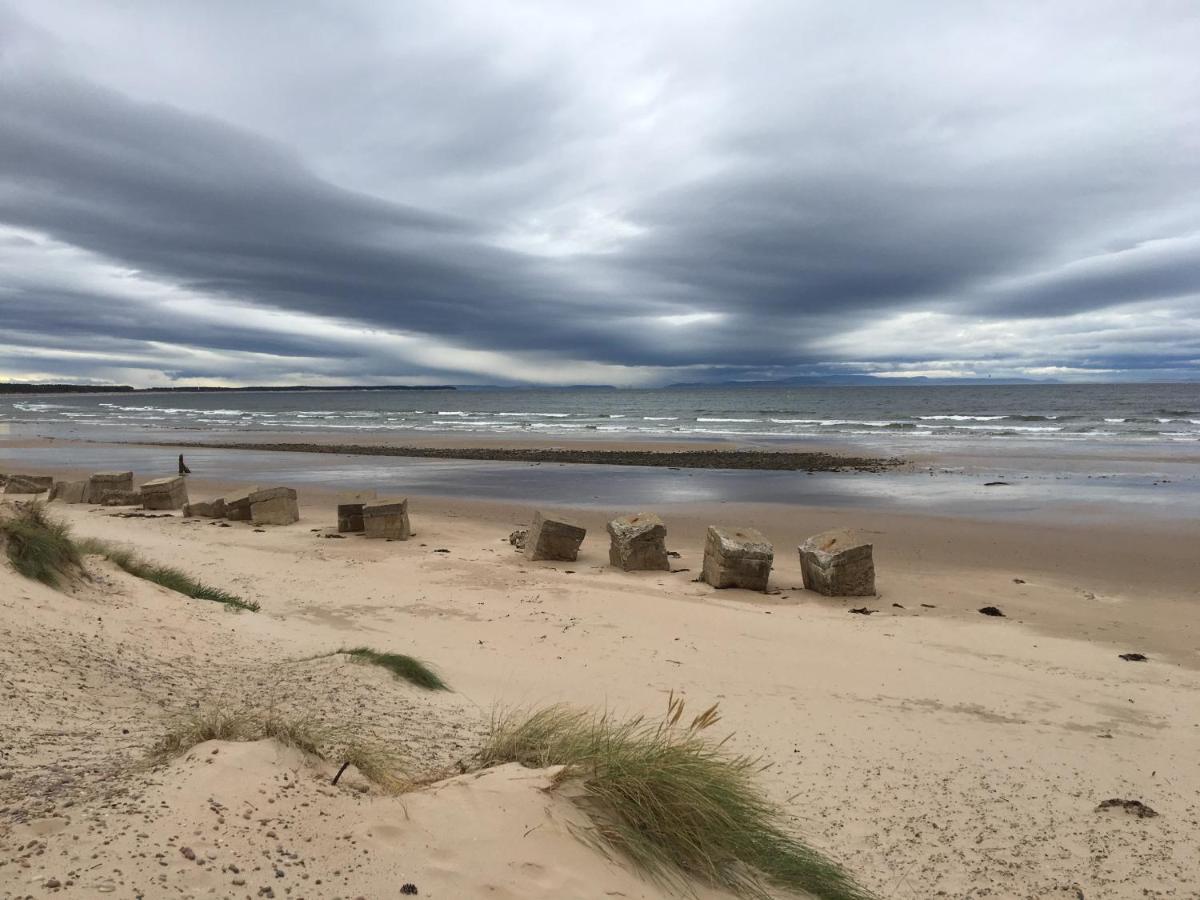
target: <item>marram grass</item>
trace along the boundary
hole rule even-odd
[[[358,647],[336,651],[363,663],[376,665],[388,670],[396,677],[428,690],[449,690],[448,684],[426,663],[409,655],[394,653],[383,653],[367,647]]]
[[[14,515],[0,519],[0,536],[3,540],[8,558],[16,570],[24,576],[55,587],[67,573],[80,566],[80,553],[65,523],[48,517],[42,504],[32,503],[18,508]]]
[[[115,546],[103,541],[87,540],[80,543],[79,547],[82,552],[101,555],[128,573],[189,597],[217,602],[232,608],[254,612],[260,611],[258,602],[245,600],[238,596],[200,581],[177,568],[148,561],[139,556],[131,550]]]
[[[347,763],[355,766],[363,777],[390,793],[399,793],[412,787],[412,782],[405,773],[405,763],[399,755],[377,743],[358,738],[346,729],[325,725],[308,716],[291,716],[268,710],[210,704],[200,709],[175,719],[150,751],[151,763],[162,764],[186,754],[191,748],[208,741],[251,742],[269,739],[319,760],[336,764]]]
[[[773,889],[807,893],[821,900],[871,900],[875,895],[858,885],[844,869],[786,832],[781,810],[766,798],[756,783],[759,761],[727,751],[723,742],[711,742],[701,733],[719,719],[715,705],[682,727],[683,701],[672,697],[664,721],[654,723],[640,716],[623,720],[559,704],[528,714],[498,717],[478,761],[482,767],[515,761],[530,767],[565,766],[563,778],[576,779],[582,788],[578,801],[595,826],[597,836],[653,876],[683,887],[683,874],[750,897],[770,898]]]

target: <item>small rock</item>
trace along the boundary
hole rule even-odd
[[[400,894],[405,895],[417,895],[419,892],[417,886],[411,883],[404,883],[400,889]]]
[[[1148,657],[1141,653],[1136,652],[1119,654],[1119,658],[1123,660],[1136,662],[1147,661]]]
[[[998,608],[994,606],[986,606],[978,610],[978,612],[984,615],[994,617],[1005,617],[1005,614]]]
[[[195,852],[189,847],[181,847],[179,852],[182,856],[190,861],[195,860],[196,856]]]

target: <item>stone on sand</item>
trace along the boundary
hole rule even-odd
[[[376,499],[376,495],[374,491],[347,495],[340,498],[337,505],[337,533],[359,533],[365,530],[363,514],[363,508],[366,503]]]
[[[847,529],[834,529],[811,537],[798,547],[804,587],[826,596],[873,596],[875,592],[875,571],[873,563],[873,545],[856,537]]]
[[[362,510],[365,536],[369,538],[399,540],[408,540],[411,535],[411,531],[406,498],[373,500],[365,503]]]
[[[223,518],[225,514],[225,502],[223,498],[216,498],[208,501],[189,502],[183,509],[183,516],[190,517]]]
[[[87,480],[87,503],[102,503],[107,494],[124,492],[128,493],[133,491],[133,471],[116,472],[109,471],[93,473]]]
[[[552,516],[539,511],[534,514],[532,523],[525,538],[524,549],[525,556],[530,560],[576,561],[579,548],[586,534],[586,528],[557,516]]]
[[[54,482],[53,476],[26,475],[9,475],[5,484],[4,493],[9,494],[38,494],[52,490]]]
[[[732,528],[709,526],[705,546],[702,575],[704,581],[716,588],[734,587],[758,591],[766,591],[773,562],[773,546],[760,532],[752,528]]]
[[[142,499],[144,508],[150,510],[167,510],[182,509],[188,502],[188,497],[185,479],[180,476],[171,476],[144,482],[141,486]]]
[[[294,489],[282,486],[258,490],[249,495],[251,518],[254,524],[287,525],[299,520],[297,493]]]
[[[88,483],[85,479],[76,481],[56,481],[49,497],[50,501],[59,501],[70,504],[77,504],[87,502]]]
[[[606,525],[610,538],[610,564],[625,571],[646,570],[669,570],[670,565],[665,544],[666,528],[660,517],[650,512],[615,518]]]

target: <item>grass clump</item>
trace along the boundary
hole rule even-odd
[[[413,784],[404,772],[404,762],[398,754],[376,743],[358,738],[346,729],[325,725],[308,716],[289,716],[273,710],[259,710],[211,705],[175,719],[150,752],[151,763],[162,764],[186,754],[191,748],[208,741],[252,742],[269,739],[322,761],[338,764],[345,763],[355,766],[363,777],[389,792],[399,793]]]
[[[396,677],[407,681],[416,686],[429,690],[449,690],[448,684],[426,663],[409,655],[394,653],[383,653],[367,647],[357,647],[337,651],[365,664],[377,665],[388,670]]]
[[[479,758],[482,767],[514,761],[530,767],[565,766],[563,777],[577,780],[582,789],[578,799],[603,842],[623,852],[648,873],[682,887],[682,874],[746,895],[767,899],[771,887],[807,893],[821,900],[870,900],[874,895],[858,885],[841,867],[787,833],[781,811],[763,795],[755,780],[762,767],[758,761],[726,750],[723,742],[711,742],[701,733],[720,719],[714,705],[682,727],[683,701],[672,696],[665,719],[654,723],[640,716],[623,720],[558,704],[527,715],[499,717]]]
[[[55,587],[67,573],[79,567],[81,561],[79,549],[71,537],[69,528],[65,523],[48,517],[41,502],[18,506],[15,514],[0,519],[0,538],[5,545],[7,556],[16,570],[24,576]]]
[[[106,542],[88,539],[80,544],[80,550],[102,556],[128,573],[189,597],[217,602],[232,608],[254,612],[260,611],[260,605],[255,601],[249,601],[221,589],[205,584],[177,568],[148,561],[139,556],[131,550],[111,545]]]

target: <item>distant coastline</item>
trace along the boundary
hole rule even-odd
[[[226,393],[267,392],[324,392],[347,391],[417,391],[458,390],[455,385],[329,385],[249,386],[239,387],[213,386],[136,388],[128,385],[27,384],[18,383],[0,383],[0,394],[27,395],[68,393],[77,394],[120,393],[128,394],[161,393],[199,393],[222,392]]]

